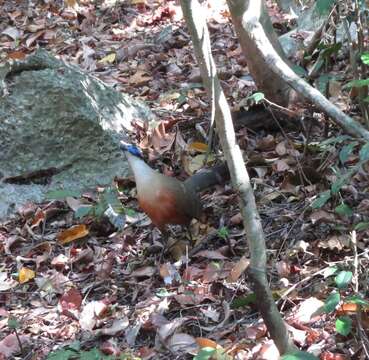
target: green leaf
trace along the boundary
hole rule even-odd
[[[329,313],[335,310],[336,306],[339,304],[340,300],[340,295],[338,292],[334,292],[330,294],[326,300],[322,310],[327,313]]]
[[[340,334],[344,336],[345,336],[349,335],[352,329],[352,320],[350,317],[346,316],[340,316],[336,321],[336,331]]]
[[[252,293],[246,296],[243,296],[235,298],[230,305],[232,309],[235,309],[248,306],[257,303],[256,294],[254,293]]]
[[[113,357],[102,354],[103,353],[99,350],[95,348],[92,349],[88,351],[80,352],[79,360],[104,360],[113,359]]]
[[[47,359],[48,360],[68,360],[72,358],[72,357],[75,358],[81,348],[81,343],[78,341],[74,341],[74,342],[54,352],[48,354]]]
[[[368,229],[369,227],[369,222],[359,222],[359,223],[355,225],[354,229],[357,231],[363,231]]]
[[[360,150],[359,155],[361,161],[365,161],[369,160],[369,143],[368,141],[365,145],[364,144]]]
[[[81,342],[77,340],[69,344],[66,348],[76,351],[82,350],[81,349]]]
[[[367,86],[369,85],[369,79],[360,79],[362,80],[357,79],[349,82],[343,86],[343,89],[349,89],[354,88],[352,87],[358,88],[362,87]]]
[[[335,208],[335,212],[340,215],[347,216],[351,216],[353,214],[353,210],[346,204],[344,203],[342,203]]]
[[[328,145],[333,145],[341,143],[347,140],[352,139],[347,135],[340,135],[340,136],[329,138],[328,139],[321,142],[320,145],[321,147],[325,147]]]
[[[363,296],[357,295],[351,295],[353,296],[346,297],[344,301],[346,303],[352,303],[368,308],[369,306],[369,302],[362,297]]]
[[[330,76],[326,74],[321,74],[316,81],[316,85],[318,89],[322,94],[326,96],[327,94],[328,85],[330,78]],[[324,65],[324,61],[321,59],[320,58],[320,63],[315,65],[316,68],[318,65],[322,66]]]
[[[137,213],[135,213],[137,212],[133,209],[126,208],[125,210],[125,214],[128,216],[133,217],[135,217]]]
[[[12,330],[16,329],[20,327],[20,325],[18,321],[15,317],[11,316],[8,319],[8,325],[9,329],[13,329]]]
[[[344,175],[340,174],[337,174],[337,179],[331,186],[331,190],[332,194],[335,194],[339,192],[342,187],[343,186],[350,180],[353,175],[357,170],[357,168],[355,167],[351,169]]]
[[[72,350],[66,349],[62,349],[51,353],[49,353],[46,359],[49,360],[68,360],[74,357],[79,353],[77,352]]]
[[[201,83],[193,83],[189,84],[185,87],[190,90],[191,89],[200,88],[204,88],[204,85]]]
[[[218,236],[222,238],[223,239],[227,239],[229,236],[229,231],[227,227],[223,227],[218,230]]]
[[[363,53],[360,58],[361,58],[362,62],[367,65],[369,65],[369,53]]]
[[[179,106],[180,106],[187,102],[187,96],[183,94],[179,94],[181,95],[176,99],[178,100],[176,100]]]
[[[339,289],[345,289],[351,283],[352,277],[353,276],[351,271],[342,271],[336,276],[335,280],[336,284]]]
[[[87,205],[86,206],[82,206],[77,209],[74,214],[75,218],[79,219],[84,217],[92,213],[93,211],[93,206]]]
[[[341,49],[342,45],[342,43],[338,42],[331,45],[325,46],[327,45],[323,45],[323,51],[321,52],[322,56],[326,59],[330,57],[331,55],[336,53]]]
[[[107,207],[107,206],[103,201],[99,201],[98,204],[93,207],[94,216],[97,218],[101,218],[101,217],[104,213]]]
[[[81,196],[81,192],[77,190],[66,190],[62,189],[64,190],[52,190],[47,192],[46,194],[46,198],[49,199],[57,200],[64,199],[67,197],[74,197],[78,198]]]
[[[342,164],[343,164],[347,161],[349,157],[352,153],[354,149],[357,144],[357,142],[350,142],[350,143],[342,147],[342,148],[339,154],[339,158]]]
[[[171,296],[174,294],[170,292],[165,288],[160,288],[156,291],[155,295],[159,297],[164,297],[162,298],[166,297]]]
[[[319,358],[318,358],[312,354],[302,351],[295,351],[293,352],[287,353],[280,357],[282,358],[279,359],[284,360],[319,360]]]
[[[124,210],[122,204],[119,199],[119,195],[116,189],[114,188],[107,188],[103,193],[101,198],[102,199],[100,200],[105,202],[107,206],[110,205],[115,211],[120,213],[124,213]]]
[[[207,347],[203,347],[193,359],[194,360],[209,360],[216,351],[216,349],[215,348]]]
[[[320,194],[318,198],[311,204],[311,206],[313,209],[317,209],[320,208],[325,205],[325,204],[331,197],[331,191],[329,190]]]
[[[292,67],[292,69],[295,73],[296,74],[301,77],[306,77],[308,74],[308,72],[302,67],[298,65],[293,64],[291,67]]]
[[[335,2],[335,0],[316,0],[316,6],[319,13],[320,14],[325,14],[329,12],[333,6]]]
[[[323,277],[326,278],[335,274],[338,270],[339,269],[335,266],[331,266],[333,267],[329,267],[325,268],[325,269],[323,273]]]
[[[263,93],[261,92],[257,92],[247,97],[247,100],[251,100],[255,102],[257,104],[263,100],[264,100],[265,97]]]
[[[172,34],[174,30],[172,25],[168,25],[168,26],[163,27],[160,32],[157,33],[154,38],[154,42],[157,43],[162,44],[168,42],[166,41],[170,41],[171,35]]]

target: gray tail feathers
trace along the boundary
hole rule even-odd
[[[185,185],[188,186],[196,192],[200,192],[209,188],[213,186],[223,184],[230,179],[229,171],[226,163],[222,163],[209,168],[201,170],[184,181]]]

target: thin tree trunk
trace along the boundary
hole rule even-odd
[[[216,74],[216,67],[211,52],[210,40],[203,10],[197,0],[181,0],[182,9],[192,38],[195,53],[200,69],[203,81],[209,97],[214,105],[215,120],[221,144],[230,172],[233,188],[237,193],[251,255],[249,272],[258,301],[259,309],[272,338],[280,352],[282,354],[293,348],[285,325],[275,304],[268,284],[266,270],[266,252],[264,235],[249,177],[243,159],[241,151],[236,141],[231,114],[226,98],[221,88],[219,80]]]

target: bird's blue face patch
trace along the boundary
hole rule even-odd
[[[137,157],[142,158],[142,153],[140,149],[134,145],[128,144],[121,144],[121,146],[120,146],[123,151],[126,151],[133,155]]]
[[[135,156],[142,157],[142,153],[141,152],[136,146],[132,145],[128,145],[127,150],[129,152],[133,155]]]

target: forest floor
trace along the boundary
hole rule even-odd
[[[192,257],[186,255],[193,246],[184,229],[173,227],[169,241],[176,240],[173,246],[164,243],[161,235],[147,218],[138,225],[130,224],[118,232],[104,219],[74,217],[73,207],[79,199],[27,205],[16,218],[0,223],[0,359],[192,359],[200,348],[216,349],[213,359],[278,359],[278,353],[256,308],[257,301],[244,270],[248,264],[248,248],[236,194],[229,184],[217,186],[201,194],[207,221],[193,223],[191,231],[194,243],[204,243]],[[358,145],[326,121],[321,113],[307,106],[296,110],[296,121],[291,126],[267,125],[257,128],[236,126],[238,141],[245,155],[266,237],[268,273],[273,294],[293,340],[299,348],[310,352],[322,359],[364,359],[369,325],[366,302],[368,257],[366,247],[369,223],[368,173],[365,163],[350,174],[350,169],[362,159]],[[210,106],[197,68],[191,42],[178,5],[173,1],[135,1],[110,4],[83,0],[77,4],[72,0],[67,1],[72,7],[63,7],[60,1],[37,1],[28,7],[28,2],[0,0],[0,62],[23,58],[42,46],[68,63],[75,64],[118,90],[145,101],[160,119],[155,132],[137,119],[135,141],[149,154],[150,164],[164,173],[183,179],[199,169],[204,157],[204,140],[199,129],[207,130],[210,117]],[[240,113],[247,107],[246,98],[256,91],[231,23],[229,12],[223,1],[207,1],[208,21],[214,55],[222,85],[233,113]],[[123,206],[134,216],[143,215],[136,201],[134,184],[128,179],[120,179],[117,186]],[[269,10],[276,29],[288,29],[290,19],[270,4]],[[355,108],[347,92],[340,91],[334,101],[349,114]],[[343,58],[332,65],[329,73],[347,78],[348,58]],[[86,194],[84,200],[99,203],[97,194]],[[327,194],[335,183],[339,190]]]

